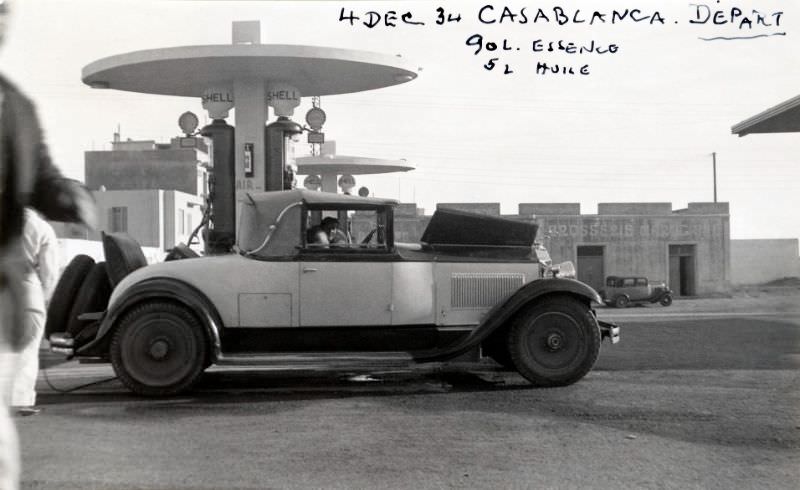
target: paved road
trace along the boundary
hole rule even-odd
[[[166,400],[139,399],[126,393],[116,380],[66,395],[45,391],[39,399],[44,409],[38,416],[17,419],[24,447],[24,487],[69,489],[266,488],[684,488],[794,488],[800,476],[800,314],[712,316],[700,319],[655,316],[658,312],[608,312],[600,316],[626,315],[622,343],[604,347],[595,370],[574,386],[557,389],[530,389],[518,375],[498,371],[491,363],[417,366],[394,365],[342,368],[332,373],[320,373],[306,366],[299,370],[219,370],[208,374],[193,394]],[[111,373],[106,367],[65,365],[47,370],[52,383],[64,387],[103,378]]]

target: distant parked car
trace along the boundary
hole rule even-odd
[[[606,287],[599,292],[605,304],[621,308],[625,308],[631,304],[650,303],[655,303],[657,302],[666,307],[672,305],[673,295],[673,291],[669,289],[663,281],[649,281],[644,277],[636,277],[608,276],[606,279]]]

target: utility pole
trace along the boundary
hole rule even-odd
[[[713,172],[713,187],[714,203],[717,203],[717,188],[716,167],[716,152],[712,152]]]

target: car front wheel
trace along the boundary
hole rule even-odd
[[[671,295],[667,294],[661,298],[659,302],[661,305],[666,307],[671,305],[673,301],[673,299]]]
[[[599,354],[601,338],[598,326],[587,305],[569,297],[552,297],[532,305],[523,311],[516,317],[508,336],[508,347],[513,363],[522,376],[535,385],[544,387],[563,386],[574,383],[586,375],[593,367]]]
[[[149,302],[134,308],[122,317],[112,340],[110,352],[113,368],[122,382],[135,393],[148,396],[166,396],[179,393],[191,387],[206,367],[208,344],[202,326],[190,311],[179,305],[167,302]]]
[[[628,297],[624,295],[621,295],[616,297],[614,303],[615,307],[620,308],[625,308],[629,305],[630,301]]]

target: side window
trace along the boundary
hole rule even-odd
[[[635,282],[634,278],[624,278],[622,282],[622,287],[630,287],[634,286]]]
[[[645,278],[636,278],[636,285],[639,286],[647,286],[647,279]]]
[[[305,249],[314,250],[324,249],[332,253],[341,252],[388,250],[387,239],[387,220],[386,213],[381,210],[362,210],[328,209],[320,208],[306,211],[303,241]]]
[[[608,277],[606,281],[606,286],[609,287],[616,287],[615,278]]]
[[[352,213],[350,217],[352,243],[356,247],[363,249],[378,250],[387,250],[386,216],[384,212],[377,210],[360,210]]]

